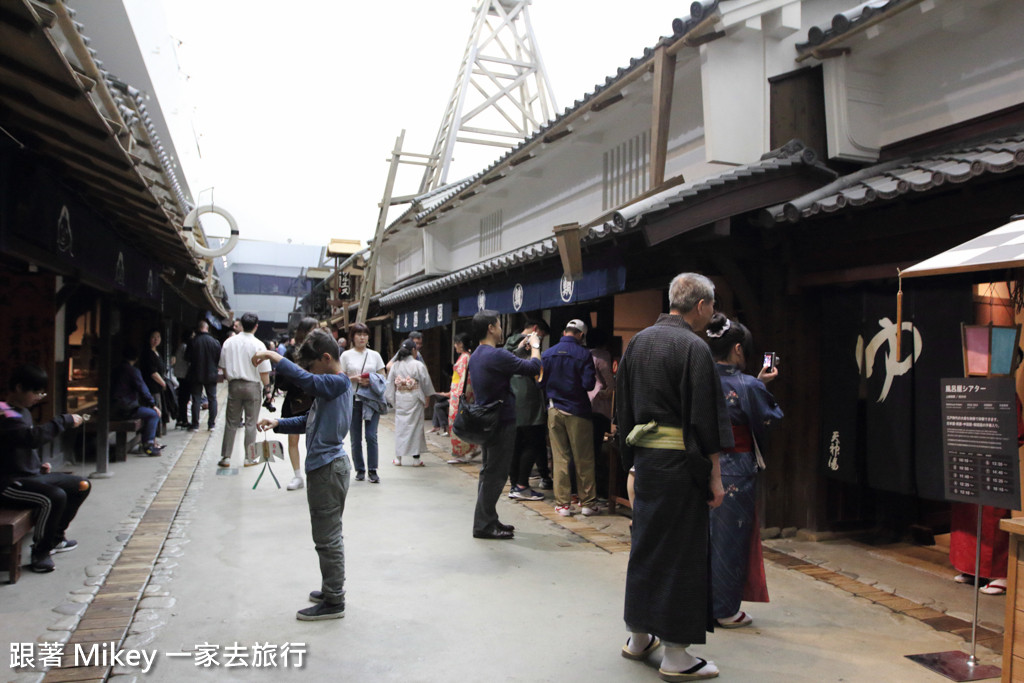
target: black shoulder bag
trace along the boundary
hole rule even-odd
[[[469,371],[467,366],[465,388],[459,402],[459,407],[455,418],[452,424],[452,430],[459,439],[466,442],[483,446],[489,445],[498,430],[500,409],[504,401],[500,400],[481,405],[475,404],[475,395],[472,389]]]

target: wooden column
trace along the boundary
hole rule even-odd
[[[667,53],[665,46],[656,48],[654,59],[654,83],[652,105],[652,116],[650,166],[650,188],[655,189],[664,182],[670,119],[676,60],[675,56]]]
[[[99,350],[99,365],[97,377],[97,410],[95,414],[96,464],[97,469],[89,478],[108,478],[114,475],[109,470],[109,451],[108,446],[111,394],[112,350],[113,323],[112,308],[114,304],[112,295],[106,294],[99,297],[100,319],[98,340]]]

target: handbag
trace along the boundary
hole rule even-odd
[[[472,390],[471,380],[467,367],[465,388],[459,403],[458,411],[452,424],[452,430],[459,439],[466,442],[483,446],[487,446],[497,433],[503,400],[494,401],[486,404],[478,405],[474,402],[475,396]]]
[[[754,450],[755,459],[757,467],[757,471],[764,471],[766,468],[766,464],[764,459],[753,429],[751,429],[750,432]],[[744,388],[749,406],[753,404],[749,385],[744,382]]]

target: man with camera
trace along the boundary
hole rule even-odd
[[[269,387],[271,365],[269,361],[264,361],[257,367],[252,366],[251,359],[257,352],[266,351],[266,345],[253,335],[258,323],[258,317],[253,313],[246,313],[240,318],[242,332],[227,339],[222,348],[219,365],[229,383],[225,427],[222,443],[222,456],[218,466],[229,467],[238,425],[244,413],[245,443],[246,448],[256,440],[257,422],[264,390]],[[257,465],[257,460],[246,457],[245,466]]]

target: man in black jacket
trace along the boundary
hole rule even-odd
[[[217,413],[216,386],[218,379],[218,366],[222,347],[209,333],[208,323],[203,320],[198,323],[196,335],[191,342],[188,351],[189,369],[188,378],[192,391],[192,417],[189,431],[198,431],[202,396],[205,389],[209,407],[208,427],[211,431],[215,424]]]
[[[9,381],[9,392],[5,401],[0,401],[0,503],[34,507],[34,529],[30,568],[39,573],[51,572],[55,568],[50,553],[73,550],[78,542],[66,538],[65,531],[91,490],[89,482],[78,476],[50,472],[51,465],[42,461],[37,449],[55,438],[68,428],[81,426],[83,418],[76,414],[59,415],[44,424],[34,425],[30,409],[46,397],[47,373],[38,366],[27,364],[16,367]]]

